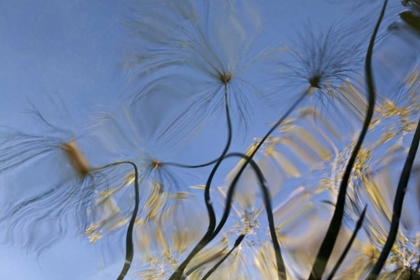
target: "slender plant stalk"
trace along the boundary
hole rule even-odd
[[[235,188],[231,186],[235,186],[246,167],[253,159],[253,157],[259,149],[269,136],[284,120],[298,105],[304,98],[309,91],[309,88],[305,93],[301,95],[301,96],[277,122],[261,140],[256,146],[252,152],[249,156],[244,157],[245,161],[238,172],[236,176],[235,176],[227,193],[227,197],[233,197]],[[218,234],[228,217],[231,206],[231,203],[226,203],[225,208],[226,210],[223,215],[219,226],[214,233],[214,236]]]
[[[240,245],[243,240],[245,236],[245,234],[241,234],[237,239],[235,242],[234,246],[232,248],[217,264],[205,274],[202,280],[204,280],[208,279],[214,271],[216,271],[219,266],[229,257],[234,250],[235,249]]]
[[[284,262],[282,257],[281,252],[280,246],[278,241],[272,212],[271,199],[269,191],[266,185],[266,181],[263,174],[261,170],[258,166],[253,159],[246,155],[238,153],[232,153],[231,155],[235,156],[239,156],[243,158],[249,162],[256,173],[258,179],[263,193],[263,197],[266,208],[267,216],[269,227],[270,233],[272,240],[276,258],[277,269],[278,279],[286,279],[286,274]],[[224,216],[226,218],[221,220],[218,226],[213,235],[213,238],[218,234],[224,225],[226,221],[229,214],[230,207],[233,196],[236,183],[232,182],[230,186],[226,201]]]
[[[258,166],[253,159],[246,155],[241,153],[229,153],[223,158],[236,157],[240,157],[248,161],[255,172],[259,181],[260,186],[263,192],[263,197],[266,207],[268,223],[269,223],[270,235],[271,235],[276,257],[276,262],[278,267],[278,271],[279,279],[285,279],[285,272],[284,263],[281,255],[280,246],[278,242],[277,235],[275,229],[274,219],[272,213],[271,198],[268,189],[266,185],[266,181],[262,172]],[[225,208],[223,215],[223,217],[219,223],[216,230],[214,230],[212,235],[209,238],[203,248],[216,237],[225,224],[230,213],[230,207],[233,197],[234,192],[229,190],[235,189],[237,184],[232,182],[229,189],[226,199]]]
[[[217,170],[222,162],[230,147],[232,139],[232,127],[230,113],[229,108],[228,97],[227,84],[225,84],[224,89],[225,107],[226,115],[228,130],[228,137],[226,145],[221,155],[217,161],[210,174],[207,181],[204,194],[205,204],[208,212],[209,220],[209,225],[207,231],[203,237],[177,269],[171,276],[169,279],[172,280],[176,280],[181,279],[182,276],[186,267],[195,255],[203,248],[208,244],[213,232],[216,225],[216,216],[213,208],[212,203],[210,196],[210,188],[212,180]]]
[[[237,174],[232,181],[231,186],[236,185],[240,177],[247,166],[251,161],[257,152],[263,144],[271,134],[288,116],[300,103],[307,95],[310,91],[309,87],[295,102],[286,112],[274,125],[259,142],[249,156],[245,160],[244,164],[241,167]],[[231,206],[230,203],[226,205],[226,210],[222,218],[221,223],[222,225],[227,220]],[[235,188],[231,187],[228,191],[227,196],[233,196]],[[221,228],[218,228],[214,234],[217,235]]]
[[[195,255],[202,249],[217,235],[218,231],[214,234],[213,232],[215,227],[215,217],[214,210],[211,204],[209,190],[211,181],[220,164],[227,152],[230,145],[232,131],[229,112],[227,101],[227,91],[225,86],[226,109],[229,131],[228,143],[224,151],[212,171],[207,182],[205,190],[205,201],[208,211],[210,220],[208,230],[204,236],[191,252],[187,258],[177,269],[170,278],[170,280],[177,280],[181,279],[182,274],[188,264]],[[238,173],[235,177],[231,185],[236,185],[239,178],[253,157],[262,145],[271,134],[284,120],[301,102],[310,90],[308,88],[288,110],[265,135],[257,145],[254,150],[242,166]],[[222,219],[224,224],[228,217],[231,205],[228,203]],[[229,188],[229,192],[231,192],[232,197],[234,188]],[[285,271],[284,266],[279,270]]]
[[[261,189],[263,190],[264,202],[266,206],[267,216],[271,236],[276,257],[276,261],[278,266],[278,271],[279,279],[285,279],[285,274],[284,263],[281,254],[280,247],[278,242],[277,235],[275,229],[274,219],[272,213],[271,198],[262,172],[258,166],[253,159],[246,155],[241,153],[231,153],[226,155],[225,155],[223,159],[235,156],[236,157],[240,157],[248,161],[251,165],[256,174],[260,184]],[[225,209],[223,215],[224,219],[221,220],[216,230],[212,232],[209,236],[207,240],[202,239],[200,242],[204,241],[203,246],[195,253],[197,253],[202,249],[210,242],[214,239],[214,238],[220,231],[224,225],[230,212],[230,207],[226,207],[229,205],[230,206],[232,201],[234,192],[229,191],[226,198],[226,202]],[[179,267],[171,277],[180,277],[178,278],[172,278],[175,279],[181,279],[182,274],[180,275],[174,275],[179,269]],[[232,182],[228,190],[234,189],[237,185]],[[198,248],[199,243],[195,249]],[[188,265],[188,262],[184,268]]]
[[[273,246],[275,253],[277,267],[277,271],[278,279],[286,279],[286,271],[283,259],[281,253],[280,246],[277,237],[277,233],[275,227],[274,220],[272,212],[271,199],[268,188],[265,185],[265,181],[263,175],[261,171],[253,160],[251,158],[250,162],[256,172],[260,182],[260,185],[263,191],[264,201],[266,208],[267,216],[271,238],[272,238]]]
[[[356,237],[358,232],[360,229],[362,225],[364,220],[367,207],[367,205],[366,205],[356,225],[352,235],[345,248],[330,274],[327,280],[332,280],[335,274],[341,265],[349,251]]]
[[[123,280],[129,270],[130,269],[134,254],[133,238],[133,234],[134,226],[139,208],[140,197],[139,192],[139,188],[138,169],[135,163],[128,161],[122,161],[114,163],[105,165],[98,168],[93,169],[93,171],[103,169],[109,167],[125,164],[131,165],[134,169],[135,179],[134,178],[135,201],[135,205],[129,224],[127,231],[126,238],[126,255],[124,264],[122,269],[117,279],[119,280]]]
[[[372,35],[367,52],[365,64],[366,80],[369,97],[368,107],[364,123],[358,140],[346,167],[340,186],[335,210],[328,229],[317,256],[308,279],[312,280],[321,279],[337,239],[341,225],[344,211],[347,189],[352,170],[361,147],[368,130],[371,121],[373,116],[375,103],[375,89],[372,72],[372,65],[371,65],[374,43],[385,12],[388,0],[385,0],[379,17]]]
[[[379,257],[368,277],[369,280],[373,280],[377,278],[384,265],[389,254],[392,248],[398,233],[400,219],[405,195],[413,164],[418,149],[420,138],[420,118],[419,121],[404,165],[400,178],[396,192],[393,208],[393,212],[389,234]]]
[[[206,163],[201,164],[197,165],[189,165],[177,163],[171,162],[163,162],[164,165],[168,165],[183,168],[190,168],[192,169],[205,167],[216,163],[220,160],[220,156],[219,158],[213,160]]]

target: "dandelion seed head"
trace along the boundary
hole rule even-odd
[[[267,71],[266,62],[282,49],[270,45],[260,52],[256,46],[261,33],[260,18],[255,9],[246,2],[223,5],[211,2],[201,7],[193,1],[172,2],[168,1],[165,5],[166,9],[154,10],[154,6],[145,8],[157,16],[152,20],[156,26],[166,26],[171,32],[154,32],[157,28],[151,27],[146,31],[145,27],[150,26],[150,22],[142,23],[145,19],[150,20],[150,15],[139,17],[134,27],[147,34],[144,44],[150,45],[148,63],[133,63],[133,67],[143,71],[141,75],[153,73],[157,80],[163,81],[163,75],[170,76],[169,83],[175,82],[168,94],[172,95],[178,90],[184,93],[186,105],[180,103],[179,108],[185,106],[177,116],[173,117],[173,122],[164,125],[166,134],[161,137],[177,142],[178,137],[185,137],[197,132],[197,127],[201,128],[221,112],[226,101],[225,94],[229,96],[230,116],[233,121],[239,123],[235,127],[243,131],[247,130],[256,105],[271,105],[271,95],[268,89],[271,85],[271,81],[266,78]],[[208,20],[216,15],[221,20],[215,21]],[[152,94],[140,90],[142,96]],[[157,65],[154,69],[153,62]]]
[[[32,164],[31,168],[24,171],[26,180],[31,180],[31,188],[23,188],[27,184],[17,181],[13,182],[10,187],[10,193],[16,197],[7,203],[7,209],[0,217],[0,222],[2,227],[7,225],[7,242],[19,242],[30,251],[34,251],[39,254],[69,233],[79,234],[85,231],[90,221],[91,207],[94,202],[93,198],[95,191],[93,187],[97,182],[88,162],[77,142],[82,137],[75,137],[73,132],[50,121],[34,107],[28,111],[41,126],[42,133],[29,134],[4,127],[5,134],[0,147],[0,171],[10,171],[9,175],[19,174],[26,164]]]
[[[103,115],[101,127],[98,127],[96,135],[97,141],[101,147],[106,150],[106,155],[110,157],[109,162],[125,160],[130,159],[138,168],[139,184],[151,184],[155,186],[155,182],[159,183],[161,187],[167,188],[176,191],[187,184],[187,177],[189,184],[189,179],[196,176],[188,173],[188,170],[182,172],[186,176],[179,176],[179,169],[175,168],[165,162],[176,162],[172,159],[179,151],[177,147],[173,147],[155,131],[150,131],[147,126],[147,121],[139,115],[135,115],[134,107],[130,106],[121,110],[117,110]],[[125,176],[128,183],[134,180],[134,173],[128,172]]]
[[[335,93],[342,84],[352,76],[361,65],[362,57],[360,53],[361,42],[357,38],[353,40],[349,39],[352,31],[338,25],[334,25],[327,29],[322,31],[314,31],[313,25],[308,25],[305,29],[310,31],[306,32],[298,32],[297,40],[293,40],[295,47],[289,50],[291,61],[280,64],[285,67],[284,77],[286,81],[286,86],[294,88],[300,85],[304,85],[308,87],[311,94],[316,94],[316,97],[322,100],[335,97]]]

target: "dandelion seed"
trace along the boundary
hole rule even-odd
[[[123,185],[133,181],[127,177],[128,172],[126,168],[115,168],[119,163],[98,167],[92,167],[79,146],[81,138],[70,135],[69,131],[50,122],[35,108],[30,112],[46,130],[42,136],[28,134],[8,128],[2,128],[2,141],[0,145],[0,171],[6,176],[15,176],[20,179],[23,171],[25,180],[17,180],[9,187],[6,208],[0,219],[2,226],[7,226],[7,242],[13,242],[17,241],[30,250],[41,252],[59,240],[68,233],[79,234],[85,232],[91,242],[95,242],[102,237],[104,228],[110,231],[119,226],[118,212],[127,213],[127,206],[121,210],[113,204],[109,197],[117,192],[114,188],[119,188]],[[102,215],[95,205],[96,198],[96,203],[103,204],[107,216],[101,223],[95,223]],[[29,183],[31,188],[21,188]],[[31,168],[27,168],[27,164],[32,164]],[[49,175],[54,172],[54,176]]]
[[[22,238],[25,246],[30,250],[42,250],[59,240],[71,227],[72,223],[78,223],[77,228],[83,228],[87,221],[87,209],[94,192],[93,188],[94,180],[88,162],[77,145],[75,138],[64,144],[60,138],[34,136],[6,129],[8,133],[7,140],[0,146],[0,169],[8,174],[12,175],[23,172],[22,168],[28,163],[37,164],[37,167],[25,171],[27,178],[36,177],[36,173],[44,173],[47,177],[49,171],[55,171],[55,179],[49,177],[48,181],[40,182],[36,180],[32,181],[33,188],[24,190],[15,183],[10,187],[10,194],[18,197],[9,199],[8,208],[0,220],[9,224],[10,240],[21,239],[15,233],[23,230],[29,233]],[[49,164],[57,165],[56,169],[49,166],[49,170],[39,170],[39,168],[47,167]],[[40,227],[38,237],[33,233],[38,229],[35,227]],[[43,239],[47,236],[51,237],[48,241]],[[58,221],[52,221],[54,216]],[[76,220],[69,218],[73,216]]]
[[[333,25],[325,31],[314,32],[312,26],[307,28],[311,33],[298,33],[298,45],[290,50],[291,62],[279,64],[285,68],[284,73],[279,77],[286,78],[286,89],[290,89],[302,86],[306,86],[305,94],[312,95],[311,102],[332,102],[339,94],[340,87],[355,74],[360,66],[361,58],[360,48],[362,41],[351,37],[351,31],[337,25]]]
[[[112,114],[106,114],[101,117],[101,126],[98,126],[95,136],[97,140],[97,145],[103,147],[107,155],[112,156],[108,161],[119,161],[123,159],[129,159],[137,165],[139,169],[139,178],[143,184],[153,184],[157,182],[163,187],[165,191],[169,190],[178,191],[189,184],[193,184],[197,176],[188,173],[187,171],[183,172],[183,176],[179,176],[179,169],[169,164],[165,164],[171,156],[176,154],[176,148],[167,145],[164,140],[150,133],[142,120],[136,119],[133,111],[133,107],[124,108],[124,112],[117,111]]]
[[[187,1],[182,3],[163,4],[165,10],[156,11],[152,9],[150,14],[138,18],[138,22],[132,24],[134,32],[138,27],[140,34],[156,31],[156,27],[146,30],[151,25],[167,26],[177,37],[165,32],[153,33],[154,37],[160,38],[145,41],[154,46],[154,50],[160,50],[155,53],[149,51],[150,59],[156,61],[159,70],[167,77],[167,72],[172,69],[161,70],[171,64],[177,64],[177,69],[173,71],[172,86],[173,90],[169,94],[178,89],[188,93],[185,110],[168,128],[172,131],[190,133],[214,116],[221,109],[228,98],[233,117],[241,125],[237,126],[244,129],[256,103],[262,100],[269,101],[269,95],[260,87],[259,76],[264,76],[263,61],[281,50],[277,48],[268,48],[256,55],[254,47],[261,31],[259,19],[253,10],[246,3],[236,6],[209,4],[205,10],[200,10],[193,2]],[[209,21],[208,16],[213,13],[218,13],[219,21]],[[143,64],[139,61],[138,68],[145,69]],[[184,81],[186,75],[189,81]],[[169,137],[174,138],[172,132]],[[182,72],[183,76],[177,75]]]

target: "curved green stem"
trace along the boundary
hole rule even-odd
[[[220,156],[219,158],[213,160],[206,163],[201,164],[197,165],[189,165],[177,163],[171,162],[163,162],[163,164],[172,166],[176,167],[185,168],[190,168],[192,169],[205,167],[216,163],[220,160]]]
[[[245,234],[241,234],[237,239],[235,242],[235,243],[231,250],[217,263],[216,264],[213,268],[208,271],[202,279],[203,280],[205,280],[209,278],[214,271],[216,271],[219,266],[229,257],[234,250],[235,249],[240,245],[243,240],[245,236]]]
[[[258,166],[253,159],[248,156],[244,154],[238,153],[229,153],[223,159],[235,156],[236,157],[240,157],[248,161],[251,165],[256,174],[263,192],[264,202],[266,206],[267,216],[271,236],[275,253],[279,279],[285,279],[286,276],[284,263],[281,255],[280,246],[278,242],[277,235],[275,229],[274,219],[272,214],[272,210],[270,194],[265,182],[265,179],[262,172]],[[225,210],[223,214],[223,217],[219,223],[217,229],[212,232],[206,240],[202,239],[203,245],[199,243],[200,247],[197,246],[193,249],[199,248],[199,250],[195,253],[198,253],[202,249],[210,242],[214,239],[214,237],[218,234],[225,224],[229,215],[231,206],[230,208],[237,182],[232,182],[229,189],[226,199]],[[173,279],[181,279],[181,275],[177,275],[178,278]]]
[[[332,280],[335,274],[341,265],[349,251],[356,237],[358,232],[360,229],[362,225],[364,220],[367,207],[367,205],[366,205],[357,223],[352,235],[345,248],[330,274],[327,280]]]
[[[337,239],[341,225],[344,211],[347,189],[352,170],[361,147],[368,130],[374,112],[375,100],[375,89],[371,67],[372,67],[371,63],[375,39],[384,15],[388,1],[385,0],[382,9],[371,38],[367,52],[365,64],[366,79],[369,98],[369,103],[364,123],[358,140],[346,167],[339,189],[335,210],[325,237],[322,243],[313,266],[311,273],[308,279],[312,280],[321,279]]]
[[[392,217],[391,224],[388,237],[378,259],[370,273],[368,277],[369,280],[377,279],[378,276],[384,265],[397,237],[404,199],[414,160],[418,149],[420,138],[420,118],[418,124],[403,168],[398,185],[396,192],[393,208],[393,212]]]
[[[215,174],[223,160],[229,149],[231,144],[232,138],[232,127],[228,99],[227,84],[224,88],[225,106],[226,115],[228,130],[228,137],[226,145],[221,155],[217,161],[210,174],[206,183],[205,191],[204,195],[205,203],[208,213],[209,219],[209,225],[206,233],[203,237],[177,269],[171,276],[169,279],[172,280],[176,280],[181,279],[182,276],[186,267],[192,259],[208,242],[211,237],[213,232],[216,225],[216,218],[214,210],[212,204],[210,196],[210,189],[211,183]]]
[[[135,200],[135,205],[129,224],[127,231],[126,238],[126,255],[124,264],[122,269],[117,279],[119,280],[123,280],[129,270],[130,269],[134,254],[133,235],[134,226],[137,215],[139,208],[140,197],[139,193],[138,170],[136,164],[130,161],[123,161],[114,163],[106,165],[99,168],[95,168],[94,170],[104,169],[104,168],[123,164],[127,164],[131,165],[134,169],[135,179],[134,178]]]

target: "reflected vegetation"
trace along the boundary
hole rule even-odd
[[[253,1],[144,1],[134,4],[125,23],[132,36],[124,65],[130,90],[122,104],[95,116],[79,136],[34,108],[27,117],[37,120],[37,133],[20,131],[4,126],[0,128],[0,175],[4,180],[0,225],[6,234],[3,241],[40,253],[69,235],[79,236],[98,249],[98,257],[106,266],[117,263],[121,268],[111,279],[301,279],[420,279],[420,208],[419,161],[415,158],[419,138],[420,99],[419,55],[409,63],[387,62],[385,53],[391,48],[398,51],[398,39],[418,50],[420,45],[420,1],[355,1],[353,18],[327,25],[303,24],[293,26],[293,40],[277,34],[278,38],[267,38],[268,20]],[[371,13],[365,24],[355,24],[365,17],[361,8]],[[402,71],[394,76],[392,67]],[[249,148],[240,147],[245,139]]]

